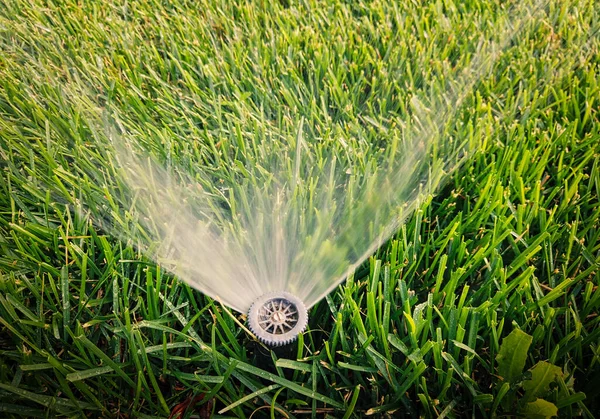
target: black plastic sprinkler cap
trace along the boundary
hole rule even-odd
[[[248,322],[251,330],[261,342],[271,346],[280,346],[288,344],[296,340],[298,335],[305,330],[308,320],[308,315],[307,310],[303,302],[293,295],[287,292],[272,292],[263,295],[256,300],[251,307],[248,314]]]

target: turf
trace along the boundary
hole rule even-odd
[[[6,0],[0,12],[0,417],[208,417],[360,417],[364,416],[485,417],[508,415],[591,417],[600,410],[600,221],[599,9],[594,1],[544,3],[544,16],[524,27],[504,49],[496,65],[477,82],[448,132],[462,139],[472,135],[480,146],[435,196],[425,201],[396,234],[343,284],[310,311],[309,329],[292,349],[271,352],[256,342],[243,326],[245,319],[180,282],[97,222],[98,204],[129,233],[115,163],[107,159],[86,111],[110,108],[119,113],[124,129],[163,161],[173,160],[190,172],[209,167],[216,183],[231,181],[237,162],[253,162],[252,152],[236,149],[239,143],[293,139],[301,123],[307,136],[338,150],[341,137],[355,152],[365,145],[381,147],[406,114],[411,96],[441,96],[457,71],[474,56],[479,38],[492,31],[511,8],[495,3],[473,1],[401,2],[217,2],[158,1],[100,2]],[[90,96],[73,100],[81,85]]]

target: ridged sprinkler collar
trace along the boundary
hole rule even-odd
[[[272,292],[263,295],[256,300],[251,307],[248,314],[248,321],[251,331],[256,335],[259,340],[268,345],[277,346],[288,344],[296,340],[297,336],[304,331],[307,325],[308,319],[307,309],[302,301],[293,295],[287,292]]]

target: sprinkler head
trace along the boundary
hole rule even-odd
[[[296,340],[298,334],[304,331],[307,325],[308,317],[307,310],[303,302],[293,295],[287,292],[272,292],[263,295],[256,300],[251,307],[248,314],[248,321],[250,329],[258,338],[262,342],[271,346],[279,346],[291,343]]]

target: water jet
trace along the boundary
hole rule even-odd
[[[110,132],[109,141],[122,185],[123,206],[127,209],[125,220],[104,223],[117,235],[141,248],[147,255],[187,284],[240,313],[247,313],[249,328],[259,341],[271,347],[281,347],[294,341],[307,327],[309,310],[349,276],[395,232],[422,201],[433,194],[461,164],[480,148],[481,144],[493,131],[492,118],[471,108],[468,123],[462,119],[461,113],[472,98],[477,84],[491,72],[502,53],[522,30],[535,22],[535,16],[543,12],[544,0],[511,9],[492,31],[481,36],[474,54],[446,69],[430,90],[420,88],[405,96],[397,92],[398,110],[374,122],[379,134],[368,142],[367,120],[359,116],[353,132],[344,124],[331,122],[335,129],[323,131],[307,128],[302,117],[298,123],[284,118],[275,127],[264,114],[260,118],[274,135],[256,135],[255,130],[242,129],[245,120],[231,122],[235,130],[218,129],[206,134],[206,143],[220,145],[202,148],[202,163],[178,161],[176,152],[167,151],[165,158],[153,156],[148,146],[139,142],[128,128],[132,124],[115,114],[113,124],[119,133]],[[224,174],[213,169],[217,161],[222,163]],[[138,132],[138,138],[146,138],[146,132]],[[107,213],[118,213],[109,207]]]

